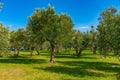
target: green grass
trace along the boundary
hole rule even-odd
[[[100,59],[100,57],[97,53],[97,55],[93,55],[91,51],[87,50],[85,50],[80,58],[77,58],[74,54],[74,52],[65,53],[65,52],[58,53],[55,58],[56,62],[55,64],[51,64],[49,63],[49,59],[50,53],[45,51],[43,52],[42,52],[41,56],[36,55],[36,53],[33,54],[35,55],[31,58],[29,55],[29,52],[21,52],[21,56],[17,57],[15,56],[7,58],[0,58],[0,80],[120,80],[117,74],[120,72],[120,63],[117,59],[117,58],[112,56],[108,56],[107,58]],[[112,65],[116,65],[117,66],[116,68],[112,67]]]

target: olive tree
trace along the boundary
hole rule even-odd
[[[91,26],[91,29],[89,33],[90,39],[90,43],[89,44],[93,52],[93,54],[96,54],[98,42],[97,40],[98,38],[97,39],[98,35],[97,37],[97,32],[94,28],[94,26]]]
[[[109,50],[113,50],[116,56],[117,54],[119,60],[120,44],[120,36],[119,38],[120,34],[120,15],[118,12],[117,14],[117,9],[113,7],[109,7],[109,8],[102,12],[101,17],[99,21],[99,24],[97,29],[98,31],[98,37],[99,35],[98,40],[98,44],[100,53],[106,56],[106,54],[107,54]]]
[[[4,27],[1,22],[0,25],[0,55],[3,56],[4,56],[4,55],[6,52],[9,46],[9,28]]]
[[[78,31],[80,30],[75,30],[73,35],[74,35],[72,40],[73,48],[75,49],[77,57],[80,57],[82,52],[85,48],[87,48],[88,45],[90,40],[89,38],[88,31],[87,33],[83,32]]]
[[[66,14],[58,14],[56,13],[54,8],[50,6],[49,5],[47,9],[36,9],[36,10],[33,14],[33,15],[29,17],[29,21],[28,23],[32,29],[34,34],[36,34],[39,38],[37,39],[41,40],[43,38],[50,43],[51,49],[51,53],[50,62],[53,63],[55,62],[54,57],[55,57],[56,49],[57,45],[65,40],[65,38],[67,38],[68,37],[70,32],[72,31],[73,27],[73,23],[70,17],[71,16],[69,16]]]
[[[20,28],[16,31],[11,31],[10,39],[11,47],[12,48],[14,48],[14,54],[16,54],[16,50],[17,50],[17,54],[19,57],[20,53],[20,49],[25,46],[26,35],[26,31],[22,28]]]

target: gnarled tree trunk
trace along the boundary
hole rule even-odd
[[[51,52],[50,63],[55,63],[54,56],[55,58],[56,50],[56,45],[55,44],[51,44]]]

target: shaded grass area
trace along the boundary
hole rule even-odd
[[[45,51],[41,52],[41,54],[39,57],[34,51],[34,56],[32,57],[30,57],[30,55],[28,51],[23,51],[20,56],[11,56],[8,58],[0,58],[0,80],[120,80],[120,63],[115,57],[111,56],[108,58],[101,60],[99,55],[98,54],[94,55],[92,53],[90,50],[85,50],[80,58],[78,58],[76,57],[74,53],[75,52],[63,52],[57,53],[56,58],[56,63],[54,64],[50,64],[49,61],[50,52]],[[114,66],[116,67],[111,67]]]
[[[88,76],[90,77],[94,76],[92,77],[99,77],[97,78],[102,77],[106,78],[104,77],[109,76],[116,76],[117,78],[117,74],[115,74],[120,72],[120,67],[113,68],[112,65],[120,66],[119,64],[110,63],[104,62],[92,62],[78,61],[59,61],[58,63],[62,64],[60,65],[64,64],[64,66],[54,66],[43,68],[38,67],[34,67],[34,69],[42,70],[47,71],[53,73],[51,72],[57,73],[70,75],[76,77],[84,77]],[[111,73],[113,74],[108,74]],[[118,78],[119,80],[119,77]]]
[[[7,63],[5,64],[9,63],[13,64],[11,63],[16,64],[38,64],[47,62],[43,59],[0,59],[0,63]]]
[[[46,71],[53,72],[61,74],[65,74],[76,77],[79,77],[92,76],[90,77],[94,76],[98,77],[103,76],[105,76],[101,73],[90,72],[88,71],[78,67],[72,68],[67,67],[63,66],[55,66],[51,67],[43,68],[43,69],[38,67],[34,67],[34,69],[39,69],[37,70],[41,69]]]
[[[75,66],[80,67],[83,69],[91,69],[98,70],[106,72],[119,72],[120,70],[119,66],[120,66],[119,64],[110,63],[104,62],[92,62],[78,61],[69,61],[65,62],[59,62],[65,65],[71,66]],[[112,67],[112,65],[116,65],[118,67],[113,68],[115,67]]]

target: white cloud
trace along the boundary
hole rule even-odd
[[[78,29],[89,29],[89,26],[79,26]]]
[[[74,29],[82,31],[86,31],[90,30],[90,26],[88,25],[75,25]]]

